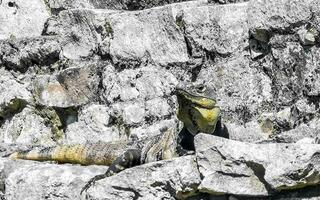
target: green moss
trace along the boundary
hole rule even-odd
[[[16,36],[15,35],[11,33],[9,36],[9,37],[11,40],[15,40],[16,38]]]
[[[46,125],[51,127],[51,131],[53,135],[53,137],[55,141],[59,141],[63,136],[64,134],[63,129],[63,125],[60,118],[58,114],[53,108],[47,107],[40,107],[38,106],[35,111],[35,113],[43,118],[46,124]]]
[[[268,30],[261,28],[256,28],[254,33],[254,37],[256,40],[260,40],[259,41],[268,43],[271,37],[271,36]]]
[[[108,22],[105,23],[105,28],[107,36],[113,38],[114,34],[114,32],[110,23]]]
[[[13,98],[15,99],[10,100],[10,102],[5,106],[4,107],[0,112],[0,117],[5,118],[8,116],[11,116],[21,111],[27,104],[27,102],[25,100],[17,98]]]
[[[176,25],[182,30],[186,29],[185,28],[185,23],[183,19],[183,14],[179,15],[176,17]]]
[[[319,33],[316,28],[312,27],[308,29],[308,32],[314,35],[314,36],[318,36]]]
[[[263,133],[267,133],[269,135],[273,135],[275,133],[275,129],[273,121],[267,118],[265,119],[260,119],[258,120],[259,124],[260,127]]]
[[[49,0],[43,0],[44,3],[47,11],[48,11],[49,15],[52,15],[52,13],[50,5],[48,1]]]

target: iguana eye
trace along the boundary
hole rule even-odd
[[[199,85],[196,89],[198,93],[202,93],[206,91],[206,87],[203,85]]]

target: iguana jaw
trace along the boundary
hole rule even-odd
[[[183,99],[186,101],[190,102],[190,104],[194,104],[195,108],[196,106],[208,109],[213,109],[216,105],[216,100],[209,97],[200,96],[194,95],[182,89],[176,89],[176,93],[178,97],[178,98]]]
[[[212,98],[198,95],[194,95],[182,89],[177,89],[176,94],[178,99],[179,107],[177,115],[178,119],[182,121],[190,133],[194,135],[200,132],[211,134],[214,132],[216,125],[220,115],[220,108],[216,104],[216,100]]]

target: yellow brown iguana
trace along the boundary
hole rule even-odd
[[[81,191],[81,193],[88,188],[96,181],[113,175],[127,168],[146,163],[161,160],[168,159],[185,154],[185,151],[180,151],[185,147],[180,147],[181,140],[177,139],[181,136],[173,128],[169,128],[162,134],[155,136],[145,138],[141,140],[129,141],[120,141],[105,143],[93,143],[69,145],[63,145],[51,147],[46,147],[13,153],[10,157],[16,159],[21,159],[41,161],[56,161],[60,163],[75,163],[85,165],[105,165],[110,166],[106,173],[93,177],[85,186]],[[179,105],[178,114],[178,118],[183,122],[185,127],[190,133],[194,135],[200,132],[212,134],[213,133],[220,114],[220,109],[216,105],[216,101],[203,90],[191,93],[181,89],[177,89],[176,93]],[[195,149],[191,147],[190,149]]]

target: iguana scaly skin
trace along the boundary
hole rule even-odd
[[[127,152],[131,152],[136,149],[139,154],[130,156],[130,160],[136,160],[139,164],[151,162],[164,159],[169,159],[176,156],[176,133],[173,129],[169,129],[162,134],[161,134],[140,140],[132,141],[123,141],[90,143],[70,145],[63,145],[51,147],[41,147],[30,150],[31,151],[17,152],[13,153],[10,157],[14,159],[21,159],[41,161],[56,161],[60,163],[73,163],[85,165],[105,165],[110,166],[120,157]]]
[[[169,128],[162,134],[140,140],[132,141],[120,141],[105,143],[93,143],[70,145],[63,145],[52,147],[46,147],[33,149],[29,151],[17,152],[9,157],[16,159],[21,159],[41,161],[56,161],[60,163],[75,163],[85,165],[106,165],[110,166],[106,173],[96,176],[89,181],[81,191],[81,193],[88,188],[96,181],[113,175],[127,168],[146,163],[161,160],[170,159],[179,155],[183,155],[185,152],[181,150],[178,137],[180,136],[174,128]],[[220,114],[220,110],[216,105],[216,101],[209,96],[200,96],[199,93],[192,94],[178,88],[176,93],[179,105],[178,118],[183,122],[185,126],[193,135],[199,132],[209,133],[213,133]]]

